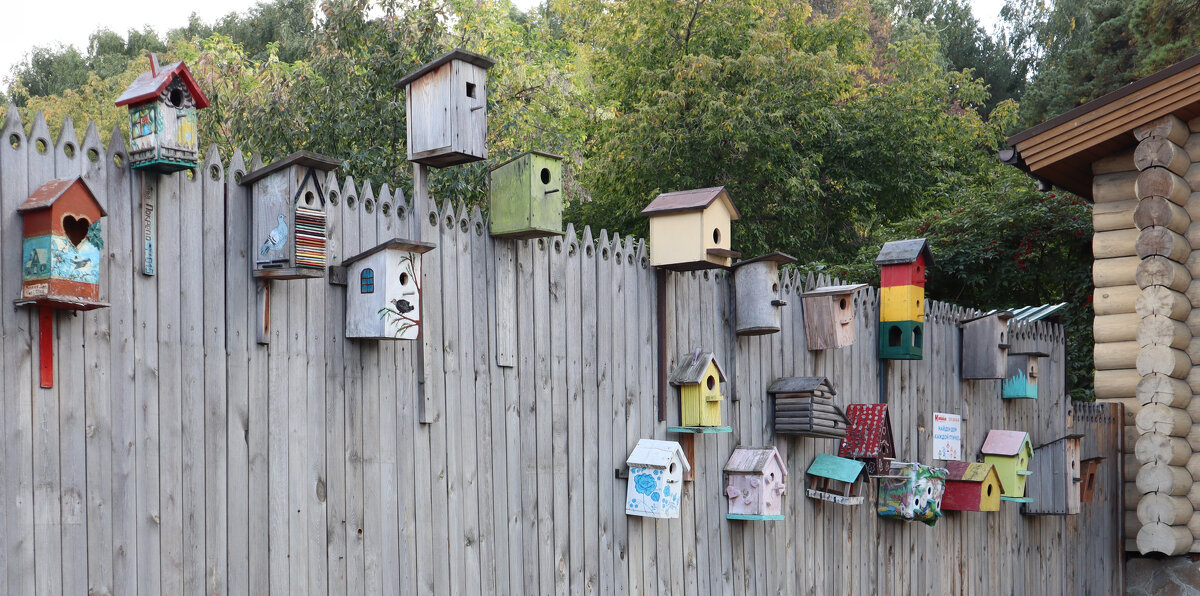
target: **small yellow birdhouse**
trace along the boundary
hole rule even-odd
[[[856,340],[854,298],[857,292],[867,287],[867,283],[821,287],[802,294],[803,317],[808,350],[835,349],[853,345]]]
[[[725,379],[719,365],[712,352],[697,352],[683,356],[669,380],[671,384],[680,387],[681,401],[681,424],[685,427],[721,427],[721,401],[725,400],[721,392],[721,384]]]
[[[677,271],[686,271],[713,268],[727,268],[739,254],[731,250],[731,222],[739,219],[740,215],[723,186],[660,194],[640,213],[650,218],[649,240],[651,265]]]
[[[981,451],[985,463],[994,465],[999,476],[1003,488],[1001,499],[1029,504],[1033,500],[1025,497],[1026,480],[1032,474],[1030,467],[1033,456],[1033,449],[1028,433],[1023,431],[1001,430],[994,429],[989,431]]]

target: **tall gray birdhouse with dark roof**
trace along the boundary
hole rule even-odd
[[[731,222],[739,219],[740,215],[723,186],[659,194],[640,214],[650,217],[649,239],[651,266],[680,271],[730,267],[733,258],[741,255],[731,250]]]
[[[251,185],[251,253],[254,277],[277,279],[295,279],[324,277],[326,269],[326,173],[340,166],[339,160],[307,151],[301,151],[243,175],[241,185]]]
[[[1009,344],[1009,321],[1014,315],[1008,311],[998,311],[984,314],[961,321],[958,326],[962,329],[962,355],[961,374],[963,379],[1004,379],[1007,369],[1007,359]]]
[[[760,335],[780,332],[780,308],[787,305],[780,291],[779,276],[779,266],[795,262],[795,258],[781,252],[777,252],[739,262],[733,265],[736,314],[736,334],[741,335]]]
[[[128,106],[130,119],[130,147],[128,153],[131,168],[163,173],[167,173],[195,167],[199,164],[197,112],[210,104],[183,61],[160,67],[156,55],[151,53],[151,69],[140,74],[134,82],[115,102],[117,106]]]
[[[490,58],[460,49],[456,49],[422,66],[399,81],[396,86],[405,88],[406,100],[408,161],[441,168],[486,159],[488,155],[486,143],[487,127],[486,103],[487,71],[495,62]]]

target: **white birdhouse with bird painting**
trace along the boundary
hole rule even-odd
[[[359,339],[414,340],[420,337],[422,279],[422,254],[434,248],[433,244],[396,238],[341,261],[347,287],[347,314],[346,337]]]
[[[251,246],[254,277],[272,279],[300,279],[326,276],[326,211],[327,191],[324,187],[327,173],[340,165],[340,160],[306,151],[301,151],[248,173],[241,180],[241,185],[252,185]]]

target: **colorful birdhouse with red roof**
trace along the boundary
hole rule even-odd
[[[875,262],[881,267],[879,352],[880,359],[897,359],[918,360],[922,359],[925,315],[925,300],[924,291],[927,267],[933,267],[933,257],[927,240],[922,238],[885,243]]]
[[[276,279],[299,279],[325,276],[327,262],[326,235],[327,173],[341,165],[337,159],[307,151],[301,151],[243,175],[240,185],[251,185],[251,255],[254,277]]]
[[[725,493],[728,500],[728,519],[747,520],[784,520],[782,501],[786,491],[787,467],[775,446],[764,447],[739,447],[734,450],[724,468],[726,479]]]
[[[679,271],[730,267],[733,258],[741,255],[731,250],[731,222],[739,219],[740,215],[724,187],[707,188],[659,194],[640,214],[650,218],[649,237],[651,266]]]
[[[183,61],[160,67],[156,55],[151,53],[151,70],[142,73],[116,101],[116,106],[128,106],[130,119],[130,144],[128,155],[131,168],[166,173],[195,167],[199,164],[197,111],[210,104]]]
[[[108,306],[100,300],[100,277],[102,240],[99,220],[107,214],[82,176],[69,179],[51,180],[38,188],[18,209],[23,221],[22,287],[18,305],[33,304],[59,310],[88,310]]]
[[[890,463],[895,457],[892,429],[886,404],[848,404],[844,412],[849,422],[849,428],[839,447],[839,456],[865,462],[868,475],[875,476],[888,473]]]
[[[998,473],[992,464],[955,461],[948,461],[945,466],[947,473],[945,490],[940,507],[945,510],[964,511],[998,511],[1000,507],[1002,488]]]
[[[1019,431],[994,429],[989,431],[981,451],[985,463],[994,465],[1003,488],[1001,496],[1003,500],[1028,503],[1033,501],[1025,497],[1026,479],[1032,475],[1030,467],[1033,456],[1033,448],[1027,432]]]

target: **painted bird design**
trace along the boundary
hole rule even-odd
[[[82,257],[76,257],[71,261],[75,269],[81,269],[85,267],[90,264],[90,260],[86,258]]]
[[[283,215],[277,216],[278,225],[269,232],[267,237],[260,249],[260,256],[265,256],[271,251],[281,251],[288,238],[288,227]]]
[[[399,314],[405,314],[414,310],[414,308],[407,300],[401,299],[395,299],[391,301],[394,306]]]

